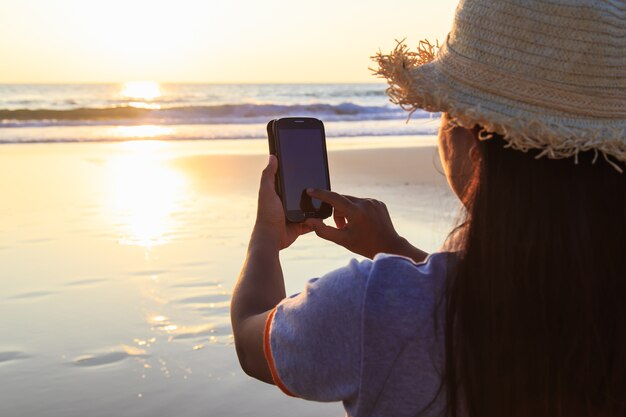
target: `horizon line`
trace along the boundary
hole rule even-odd
[[[320,82],[316,81],[306,82],[252,82],[248,81],[240,82],[230,81],[224,82],[206,81],[156,81],[148,79],[130,79],[125,81],[96,81],[74,82],[61,81],[29,82],[8,82],[0,81],[0,85],[89,85],[122,84],[140,81],[153,82],[159,84],[177,84],[200,85],[286,85],[311,85],[360,84],[370,84],[374,85],[387,83],[384,81],[378,81],[346,82],[338,81]]]

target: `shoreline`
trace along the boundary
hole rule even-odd
[[[0,147],[6,149],[23,147],[64,146],[99,146],[103,148],[120,146],[124,147],[134,143],[148,143],[176,144],[191,149],[207,149],[217,153],[246,153],[255,154],[267,153],[267,139],[254,138],[212,139],[162,139],[150,137],[115,141],[99,141],[95,140],[89,141],[64,141],[18,142],[0,142]],[[384,148],[417,147],[437,146],[437,135],[428,134],[412,135],[364,136],[342,137],[327,137],[326,141],[328,150]]]

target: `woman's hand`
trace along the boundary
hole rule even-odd
[[[279,250],[289,246],[301,235],[313,231],[306,223],[288,223],[286,220],[283,207],[280,199],[275,190],[275,178],[278,165],[278,161],[274,155],[270,155],[268,164],[262,173],[259,191],[257,216],[253,234],[253,238],[260,238],[263,244],[275,244]]]
[[[426,258],[427,254],[409,244],[405,239],[398,235],[393,225],[386,205],[378,200],[348,196],[325,190],[307,190],[308,195],[329,204],[334,208],[334,220],[337,227],[327,226],[319,219],[307,219],[306,223],[312,228],[319,237],[336,243],[355,253],[371,258],[382,252],[407,256],[419,263]]]

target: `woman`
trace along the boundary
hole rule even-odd
[[[595,0],[466,0],[459,3],[452,32],[435,56],[435,48],[424,41],[416,54],[399,45],[390,55],[378,54],[379,74],[388,79],[390,99],[411,111],[418,108],[443,112],[438,148],[451,187],[465,206],[465,219],[451,234],[444,251],[427,256],[396,233],[383,203],[311,189],[309,194],[334,206],[336,229],[312,218],[302,225],[287,225],[273,183],[277,163],[272,156],[262,175],[257,218],[246,260],[232,300],[232,320],[239,360],[247,374],[278,386],[288,394],[319,401],[342,401],[349,416],[413,416],[417,415],[488,416],[626,416],[626,270],[626,36],[626,5],[622,2]],[[278,252],[291,244],[299,235],[310,231],[374,260],[359,261],[310,282],[304,292],[286,299]]]

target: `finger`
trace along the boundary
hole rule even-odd
[[[363,198],[355,197],[350,195],[346,195],[344,194],[343,196],[350,201],[355,204],[360,202],[364,200]]]
[[[350,209],[354,207],[353,203],[342,195],[328,190],[312,189],[307,189],[307,194],[312,197],[320,200],[329,204],[335,208],[345,211],[349,211]]]
[[[261,188],[269,189],[270,188],[273,190],[275,186],[275,176],[277,171],[278,163],[276,156],[270,154],[267,166],[263,171],[261,177]]]
[[[311,218],[306,220],[306,224],[308,224],[319,237],[333,242],[341,245],[345,239],[344,234],[341,230],[327,225],[323,223],[321,219]]]
[[[291,224],[287,227],[289,227],[294,230],[295,234],[300,235],[306,234],[311,232],[314,230],[308,224],[304,223],[299,223],[295,224]]]
[[[336,225],[338,229],[345,227],[346,223],[346,218],[342,215],[338,214],[340,213],[335,212],[333,217]]]
[[[317,218],[307,218],[304,223],[306,225],[312,229],[313,230],[315,230],[315,227],[317,227],[319,223],[323,224],[323,222],[321,219]]]
[[[299,231],[300,234],[305,234],[313,231],[313,228],[309,225],[305,223],[298,223]]]

